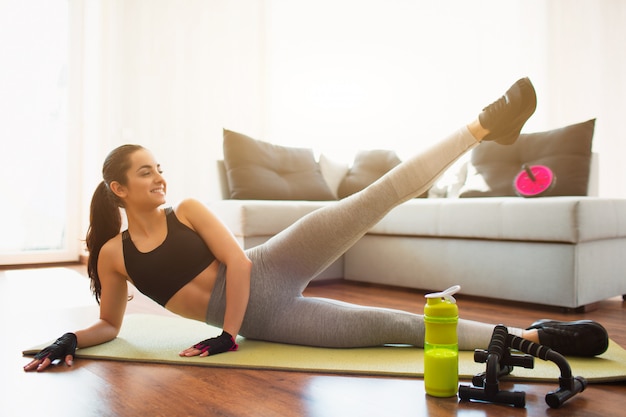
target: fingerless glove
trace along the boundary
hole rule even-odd
[[[238,346],[234,339],[232,335],[225,331],[223,331],[221,335],[217,337],[211,338],[205,340],[200,342],[193,346],[195,348],[201,350],[202,353],[207,352],[211,355],[213,355],[229,351],[236,351],[238,348]]]
[[[60,337],[53,343],[39,352],[33,357],[36,359],[43,359],[48,358],[52,363],[56,360],[63,360],[68,355],[74,356],[77,346],[77,336],[73,333],[66,333]]]

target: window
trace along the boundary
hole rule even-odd
[[[78,188],[76,169],[77,149],[71,143],[68,126],[69,80],[69,4],[67,0],[12,0],[0,2],[0,95],[0,136],[3,144],[0,156],[0,191],[2,195],[0,210],[0,265],[78,260],[79,243],[77,238],[78,220],[76,214],[77,200],[71,193]]]

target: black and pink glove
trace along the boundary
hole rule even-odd
[[[198,343],[193,346],[193,348],[201,350],[202,353],[208,352],[209,355],[213,355],[225,352],[232,351],[236,351],[238,348],[238,346],[234,339],[232,335],[225,331],[223,331],[221,335],[216,337],[207,339]]]
[[[73,333],[66,333],[60,337],[52,344],[42,350],[34,356],[34,359],[41,360],[48,358],[51,363],[57,360],[63,361],[69,355],[74,357],[77,346],[77,336]]]

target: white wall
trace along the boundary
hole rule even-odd
[[[597,117],[593,148],[600,156],[600,196],[626,198],[626,165],[624,161],[626,153],[626,134],[624,129],[626,112],[626,2],[619,0],[588,0],[558,1],[554,0],[547,3],[549,31],[549,59],[547,67],[549,83],[545,86],[543,110],[547,116],[549,124],[545,127],[558,126]]]
[[[416,151],[474,118],[483,107],[500,96],[513,81],[528,74],[540,86],[546,82],[546,47],[543,41],[547,36],[542,3],[518,1],[450,1],[356,0],[301,2],[273,0],[268,2],[267,46],[268,114],[267,133],[273,140],[308,145],[315,144],[325,152],[335,152],[339,146],[350,155],[357,148],[392,148],[405,155]]]
[[[538,92],[538,110],[526,125],[524,132],[542,131],[597,118],[593,149],[600,154],[600,196],[626,197],[626,168],[623,162],[626,146],[623,121],[626,102],[626,2],[618,0],[586,0],[568,1],[520,0],[516,1],[478,0],[411,1],[399,0],[320,0],[313,2],[295,2],[287,0],[267,0],[266,103],[267,107],[266,138],[275,142],[310,146],[338,156],[351,155],[355,148],[393,148],[403,155],[419,149],[475,116],[480,109],[498,96],[518,77],[530,76]]]
[[[151,149],[161,163],[168,181],[168,199],[172,204],[186,197],[196,197],[208,202],[220,196],[213,162],[222,157],[222,129],[226,127],[255,135],[261,135],[264,116],[262,83],[263,39],[263,2],[252,0],[209,0],[181,1],[161,0],[110,0],[106,2],[78,2],[84,15],[82,62],[82,80],[83,112],[80,116],[84,175],[82,222],[83,237],[88,224],[88,208],[92,193],[100,179],[102,162],[109,151],[124,143],[138,143]]]

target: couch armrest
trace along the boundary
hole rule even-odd
[[[227,174],[226,172],[225,165],[223,160],[217,160],[216,165],[217,173],[220,186],[221,197],[225,200],[230,199],[230,191]]]

